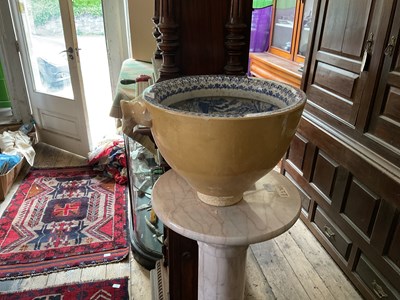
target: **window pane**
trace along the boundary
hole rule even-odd
[[[290,52],[292,47],[291,43],[292,39],[294,22],[296,10],[296,0],[277,0],[276,3],[275,15],[274,24],[274,29],[272,42],[272,46],[279,48],[286,51]]]
[[[300,39],[298,53],[300,55],[305,56],[307,48],[308,40],[312,17],[313,1],[309,0],[307,0],[305,3],[304,9],[303,18],[301,25]]]
[[[79,52],[82,77],[84,86],[84,90],[93,144],[99,143],[105,136],[111,136],[115,131],[115,120],[109,116],[109,111],[111,106],[112,96],[111,86],[105,35],[103,13],[101,0],[73,0],[73,5],[74,17],[78,43],[80,49]]]
[[[20,4],[20,8],[27,42],[35,90],[39,92],[60,96],[67,98],[73,98],[67,54],[64,50],[66,49],[59,5],[59,0],[50,0],[46,1],[40,0],[26,0]]]

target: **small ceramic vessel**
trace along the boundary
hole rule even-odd
[[[143,101],[129,102],[131,114],[137,123],[150,127],[156,144],[167,163],[195,189],[201,201],[211,205],[220,206],[233,205],[241,200],[244,192],[252,187],[255,182],[269,172],[279,161],[287,150],[300,120],[306,101],[306,95],[300,90],[279,82],[244,77],[217,75],[199,75],[167,80],[148,87],[143,94]]]

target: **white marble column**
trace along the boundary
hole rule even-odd
[[[246,251],[249,245],[271,239],[281,234],[291,227],[299,217],[301,201],[298,191],[294,185],[284,176],[276,172],[272,171],[254,184],[251,190],[244,193],[242,200],[235,205],[224,207],[217,207],[206,204],[199,199],[196,192],[188,185],[186,181],[171,170],[159,177],[153,189],[152,196],[152,204],[156,213],[165,225],[175,232],[198,242],[199,248],[198,293],[198,300],[242,300],[244,296],[246,256]]]
[[[199,255],[198,286],[198,299],[219,299],[242,300],[244,296],[246,259],[246,254],[248,246],[229,246],[210,244],[198,242],[199,248]]]

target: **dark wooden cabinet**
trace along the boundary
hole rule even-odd
[[[162,62],[159,70],[159,81],[181,76],[211,74],[246,75],[248,65],[252,4],[251,0],[155,0],[155,14],[153,20],[155,24],[154,35],[157,41],[157,47],[156,58],[161,58]],[[163,251],[163,265],[167,268],[169,299],[176,300],[197,299],[198,246],[196,241],[183,237],[165,226],[164,233],[166,238]]]
[[[298,130],[283,163],[283,173],[293,181],[301,190],[303,198],[301,217],[366,299],[400,299],[400,293],[400,75],[400,53],[399,49],[400,27],[400,1],[356,0],[315,0],[314,5],[316,16],[311,34],[302,85],[308,97],[308,102]]]
[[[252,6],[252,0],[155,0],[155,16],[153,20],[156,25],[155,34],[158,48],[161,54],[162,64],[159,71],[161,80],[187,75],[214,74],[243,75],[247,72]]]

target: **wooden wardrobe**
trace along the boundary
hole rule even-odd
[[[305,0],[314,1],[313,10],[314,21],[311,30],[301,86],[308,96],[308,102],[298,130],[282,163],[282,171],[302,192],[302,219],[366,299],[399,299],[400,285],[400,45],[400,0]],[[160,71],[160,80],[184,75],[225,73],[239,75],[247,71],[249,32],[252,0],[217,1],[205,0],[156,0],[155,33],[163,61]],[[168,230],[164,257],[171,271],[169,280],[171,299],[195,299],[197,292],[197,246],[195,242],[181,237]]]
[[[298,130],[283,163],[283,171],[301,190],[303,197],[301,218],[355,285],[366,299],[400,299],[400,50],[400,0],[316,0],[314,4],[314,23],[301,86],[308,96],[308,102]]]

